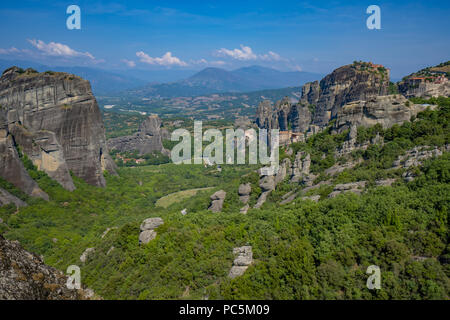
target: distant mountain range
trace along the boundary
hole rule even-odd
[[[284,72],[269,68],[258,66],[252,66],[229,71],[219,68],[207,68],[186,79],[170,83],[148,85],[135,90],[128,91],[128,94],[135,95],[142,97],[161,97],[168,98],[180,96],[193,96],[206,95],[215,93],[234,92],[243,92],[299,86],[303,85],[304,83],[320,79],[323,75],[314,73],[296,71],[294,72]]]
[[[134,77],[121,74],[115,72],[111,72],[96,68],[76,66],[72,67],[54,66],[48,66],[33,62],[17,60],[12,61],[10,60],[0,60],[0,72],[2,72],[6,69],[12,66],[16,66],[24,69],[28,68],[32,68],[40,72],[44,72],[49,70],[54,71],[72,73],[90,81],[94,94],[98,95],[111,94],[145,85],[148,82]]]
[[[258,66],[245,67],[231,71],[219,68],[207,68],[190,76],[194,71],[183,70],[149,71],[142,70],[122,71],[109,71],[97,68],[77,66],[72,67],[58,66],[49,66],[29,61],[13,60],[0,60],[0,70],[2,71],[12,66],[24,68],[32,68],[40,72],[48,71],[48,70],[71,73],[77,75],[90,81],[94,95],[114,95],[118,94],[131,95],[142,97],[161,97],[170,98],[182,96],[195,96],[229,92],[244,92],[300,86],[307,82],[320,79],[323,75],[314,73],[296,71],[292,72],[284,72],[269,68]],[[173,81],[178,78],[183,80]],[[168,81],[173,82],[162,83]]]

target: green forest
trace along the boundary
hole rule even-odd
[[[29,251],[42,255],[46,263],[64,271],[70,265],[80,265],[83,284],[105,299],[448,299],[450,295],[450,253],[449,238],[450,178],[450,156],[448,152],[425,161],[422,166],[413,168],[414,180],[407,183],[402,177],[406,169],[393,169],[392,164],[398,157],[416,146],[442,147],[450,143],[450,98],[433,98],[413,102],[439,105],[435,110],[428,109],[404,124],[385,129],[378,125],[370,128],[358,128],[358,142],[367,141],[379,135],[385,143],[371,145],[365,150],[357,150],[346,157],[334,158],[334,152],[345,140],[347,133],[332,134],[332,126],[302,143],[291,144],[294,154],[287,155],[283,147],[280,152],[281,160],[303,150],[311,154],[311,171],[317,175],[315,183],[328,180],[332,183],[310,191],[308,195],[317,194],[321,196],[320,202],[298,199],[286,205],[280,205],[281,197],[290,191],[301,190],[303,186],[285,181],[277,186],[261,209],[250,209],[246,215],[239,212],[241,205],[237,191],[241,183],[252,182],[250,205],[254,205],[261,192],[258,183],[257,166],[239,165],[222,165],[220,170],[215,166],[162,164],[119,168],[117,177],[106,172],[107,188],[96,188],[73,176],[77,190],[68,192],[42,172],[38,171],[26,156],[22,154],[22,160],[30,174],[50,197],[50,201],[29,198],[4,180],[0,180],[0,186],[27,202],[29,206],[18,209],[13,205],[0,207],[0,231],[6,238],[17,240]],[[233,247],[252,245],[254,262],[242,276],[232,279],[227,276],[234,260]],[[157,237],[146,245],[139,245],[139,227],[143,219],[160,216],[165,223],[157,229]],[[335,184],[367,180],[367,189],[360,195],[344,193],[334,198],[328,198]],[[196,194],[163,207],[156,205],[158,199],[176,192],[202,188]],[[366,268],[375,264],[381,268],[381,290],[368,290]],[[211,194],[221,189],[227,192],[222,213],[213,213],[207,210]],[[332,177],[324,171],[335,164],[361,160],[359,164]],[[391,186],[377,186],[375,181],[394,177],[397,181]],[[80,262],[80,255],[90,247],[96,248],[85,263]],[[188,210],[186,216],[179,213],[184,209]],[[108,136],[116,136],[111,129]]]

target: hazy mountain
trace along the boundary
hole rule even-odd
[[[95,68],[76,66],[72,67],[60,66],[48,66],[29,61],[13,60],[0,60],[0,66],[1,72],[6,69],[12,66],[16,66],[22,68],[32,68],[40,72],[43,72],[48,70],[71,73],[90,81],[94,94],[100,95],[107,94],[111,94],[115,92],[126,90],[144,85],[147,81],[142,80],[134,77]]]
[[[157,96],[166,97],[207,95],[207,94],[227,92],[242,92],[289,87],[300,86],[307,82],[320,79],[323,75],[306,72],[284,72],[269,68],[258,66],[252,66],[229,71],[219,68],[207,68],[186,79],[179,81],[170,83],[149,85],[129,92],[130,94],[148,97],[153,97]]]

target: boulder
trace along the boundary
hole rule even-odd
[[[241,202],[242,202],[245,204],[247,204],[250,198],[251,190],[251,183],[245,183],[247,184],[242,184],[239,186],[238,193]]]
[[[85,250],[80,257],[80,261],[83,263],[85,263],[87,261],[88,257],[90,254],[95,252],[95,248],[92,247],[90,248],[85,249]]]
[[[155,230],[153,229],[155,229],[164,224],[164,223],[163,219],[159,217],[154,217],[156,218],[151,218],[145,219],[142,223],[140,227],[139,244],[147,244],[147,243],[155,238],[157,234]]]
[[[224,201],[226,196],[226,192],[224,190],[220,190],[216,192],[210,197],[211,201],[210,207],[207,209],[215,213],[223,211],[222,210]]]
[[[240,213],[245,214],[247,213],[250,207],[249,204],[246,204],[245,206],[240,209]]]
[[[155,217],[157,218],[149,218],[144,220],[141,225],[140,228],[141,231],[150,230],[151,230],[155,229],[164,223],[163,219],[159,217]]]
[[[150,242],[151,240],[155,239],[157,235],[156,231],[152,230],[145,230],[141,232],[139,236],[139,244],[146,244]]]

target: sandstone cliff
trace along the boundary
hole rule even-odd
[[[298,103],[291,104],[287,98],[277,102],[274,107],[270,102],[264,101],[258,106],[256,118],[256,122],[259,127],[268,129],[279,128],[281,132],[291,130],[295,133],[311,131],[316,132],[318,128],[327,126],[330,120],[336,117],[341,108],[346,104],[354,101],[365,100],[369,100],[384,95],[388,95],[389,79],[389,70],[381,66],[370,64],[372,63],[356,62],[354,64],[341,67],[335,70],[320,81],[320,83],[317,81],[305,84],[302,88],[302,95]]]
[[[145,121],[141,123],[138,132],[131,136],[119,137],[108,140],[108,146],[110,150],[116,149],[121,152],[137,150],[141,156],[147,154],[157,151],[168,155],[169,153],[162,145],[162,138],[168,134],[161,129],[161,120],[156,114],[148,117]]]
[[[44,171],[68,190],[73,190],[74,186],[69,171],[93,185],[98,186],[105,186],[104,169],[115,174],[115,166],[108,153],[103,122],[96,100],[92,93],[89,82],[76,76],[65,73],[57,73],[51,72],[39,73],[31,69],[23,70],[16,67],[12,67],[4,71],[0,81],[0,102],[2,117],[0,117],[0,149],[4,150],[0,159],[0,175],[30,195],[38,193],[37,186],[29,177],[17,157],[16,147],[20,147],[39,169]]]

